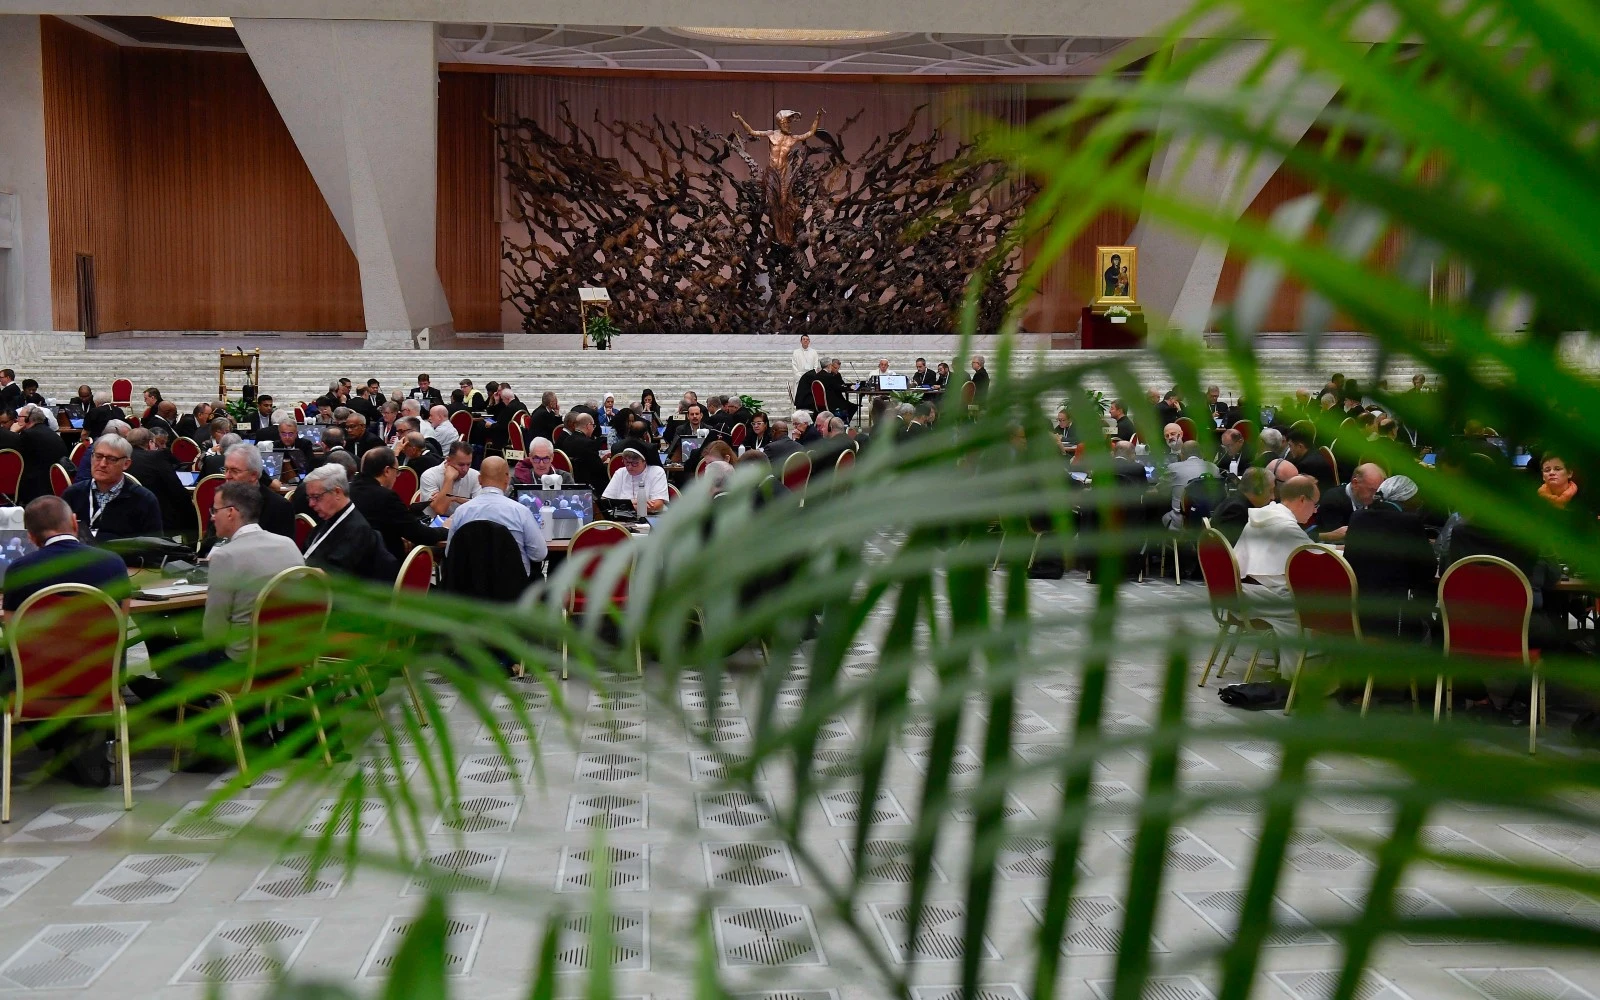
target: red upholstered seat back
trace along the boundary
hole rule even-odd
[[[620,469],[625,467],[624,457],[619,453],[611,456],[608,462],[608,473],[613,476]]]
[[[521,423],[514,421],[508,427],[509,444],[512,450],[526,452],[524,429]]]
[[[224,476],[219,474],[203,477],[196,485],[193,495],[202,535],[212,523],[212,506],[216,493],[226,480]]]
[[[626,528],[616,522],[606,521],[595,521],[579,529],[569,543],[568,558],[578,560],[577,565],[581,566],[580,581],[569,599],[569,606],[576,610],[584,609],[588,596],[584,585],[595,576],[603,559],[603,551],[615,546],[630,543],[630,534]],[[621,606],[626,602],[628,591],[628,575],[626,571],[619,579],[611,596],[612,603]]]
[[[15,684],[18,696],[13,707],[13,719],[24,720],[111,714],[120,701],[117,675],[125,640],[125,624],[118,605],[102,591],[81,584],[61,584],[38,591],[24,602],[5,629],[16,671]]]
[[[747,431],[747,425],[741,423],[736,425],[731,433],[730,440],[730,446],[737,450],[743,443],[746,437]]]
[[[461,410],[450,415],[450,423],[462,438],[469,438],[472,427],[472,417],[467,411]]]
[[[819,382],[813,381],[811,384],[811,393],[815,411],[819,414],[827,410],[826,401],[826,393],[824,388]]]
[[[398,573],[395,586],[396,592],[407,591],[425,593],[431,588],[435,560],[431,549],[423,546],[418,546],[409,552]]]
[[[50,467],[50,476],[52,491],[55,496],[61,497],[70,486],[72,481],[72,475],[58,464],[52,463]]]
[[[413,468],[401,466],[390,489],[401,498],[402,502],[409,502],[412,496],[417,492],[419,485],[419,476]]]
[[[795,452],[785,459],[781,472],[781,480],[785,488],[793,492],[801,492],[807,484],[812,470],[812,463],[809,455],[804,452]]]
[[[1330,635],[1360,636],[1355,606],[1356,585],[1353,572],[1342,556],[1325,546],[1308,545],[1295,550],[1287,560],[1286,575],[1297,617],[1303,629]]]
[[[1211,603],[1214,616],[1220,621],[1239,607],[1241,586],[1237,561],[1231,546],[1223,535],[1215,528],[1207,528],[1197,542],[1197,552],[1201,570]]]
[[[856,456],[853,450],[847,449],[841,452],[836,462],[835,473],[841,473],[849,469],[855,464]]]
[[[1533,603],[1531,588],[1526,578],[1514,565],[1495,557],[1479,556],[1460,560],[1448,568],[1440,582],[1439,601],[1444,621],[1446,653],[1457,655],[1524,660],[1527,649],[1527,631]]]
[[[298,672],[308,662],[320,645],[331,609],[332,599],[331,584],[326,574],[317,568],[300,566],[284,570],[267,583],[257,598],[251,626],[252,652],[249,673],[245,680],[245,691],[256,677]]]
[[[1196,440],[1196,435],[1195,426],[1193,420],[1187,417],[1180,417],[1175,421],[1182,431],[1184,441],[1191,441]]]
[[[303,551],[316,527],[316,520],[308,514],[298,514],[295,520],[295,540],[297,547]]]
[[[552,459],[552,469],[570,473],[574,470],[569,456],[562,450],[556,449],[553,454]]]
[[[111,392],[113,405],[120,407],[130,406],[132,399],[133,385],[132,381],[126,378],[117,378],[112,382]]]
[[[72,465],[76,467],[81,459],[85,450],[90,447],[89,441],[81,441],[74,445],[70,453],[69,460]]]
[[[1253,423],[1247,420],[1240,420],[1233,425],[1233,429],[1237,431],[1243,436],[1244,440],[1247,445],[1254,439],[1254,427]]]
[[[20,453],[12,449],[0,450],[0,493],[14,500],[18,491],[24,467],[24,461]]]
[[[185,437],[178,437],[170,446],[171,453],[175,461],[181,465],[191,465],[199,456],[201,451],[199,445],[192,439]]]

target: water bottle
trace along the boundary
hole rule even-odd
[[[647,508],[643,484],[642,483],[635,487],[634,505],[637,518],[641,521],[645,520]]]

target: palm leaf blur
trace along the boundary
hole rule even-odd
[[[1366,891],[1353,913],[1309,915],[1340,944],[1336,998],[1359,996],[1376,948],[1401,933],[1600,951],[1593,923],[1484,909],[1437,917],[1406,914],[1396,895],[1419,864],[1600,897],[1600,878],[1575,868],[1469,856],[1432,847],[1423,832],[1444,809],[1467,806],[1595,832],[1600,816],[1572,796],[1600,786],[1600,763],[1579,754],[1505,752],[1510,740],[1463,722],[1436,728],[1427,713],[1376,712],[1359,724],[1310,695],[1290,719],[1196,714],[1188,696],[1212,637],[1199,588],[1163,590],[1159,602],[1131,600],[1123,569],[1164,539],[1127,525],[1117,512],[1136,498],[1106,487],[1074,494],[1043,420],[1066,397],[1080,427],[1100,426],[1099,391],[1131,399],[1145,439],[1160,440],[1141,388],[1154,365],[1195,400],[1209,378],[1260,401],[1284,387],[1254,343],[1267,303],[1284,279],[1300,284],[1311,372],[1321,333],[1345,316],[1370,332],[1376,351],[1364,385],[1393,370],[1425,369],[1444,385],[1437,395],[1382,397],[1396,417],[1441,442],[1470,420],[1567,457],[1578,468],[1600,468],[1600,444],[1581,417],[1600,403],[1584,365],[1600,307],[1600,85],[1600,17],[1591,5],[1551,0],[1200,3],[1137,72],[1111,72],[1078,88],[1057,112],[987,142],[1038,184],[1028,237],[1059,254],[1101,210],[1118,209],[1230,247],[1250,260],[1238,299],[1216,318],[1226,350],[1213,354],[1176,335],[1120,360],[1055,368],[1002,352],[987,404],[899,447],[869,447],[849,474],[815,476],[804,494],[770,495],[744,475],[724,498],[690,490],[646,542],[606,555],[591,586],[600,593],[630,572],[628,607],[609,620],[566,621],[560,607],[581,568],[574,561],[514,613],[501,616],[437,595],[423,601],[341,583],[331,638],[299,637],[298,662],[320,653],[313,676],[263,684],[240,702],[262,708],[310,685],[327,728],[363,759],[331,769],[286,745],[250,765],[286,775],[274,796],[332,799],[316,829],[257,822],[281,841],[312,842],[325,859],[410,869],[434,812],[459,819],[458,747],[443,709],[466,705],[501,757],[532,767],[585,688],[631,696],[635,642],[647,652],[643,694],[671,709],[690,738],[716,751],[723,692],[736,691],[752,722],[749,752],[727,757],[726,787],[773,800],[772,826],[798,859],[827,922],[853,938],[882,991],[904,993],[929,927],[956,912],[961,983],[969,996],[984,979],[985,936],[993,934],[999,853],[1017,837],[1048,846],[1045,879],[1024,955],[1007,955],[1036,1000],[1059,996],[1075,968],[1062,942],[1085,892],[1079,866],[1094,830],[1129,830],[1111,995],[1132,1000],[1158,972],[1208,969],[1224,998],[1245,998],[1259,974],[1319,758],[1363,761],[1358,794],[1389,802],[1391,824],[1347,845],[1372,859]],[[1237,930],[1215,948],[1159,958],[1154,937],[1175,828],[1187,817],[1218,809],[1251,811]],[[899,862],[907,873],[899,954],[876,932],[863,895],[888,840],[871,807],[850,828],[846,876],[817,854],[818,792],[844,789],[873,804],[906,750],[922,772]],[[1594,520],[1529,517],[1530,485],[1443,460],[1427,484],[1432,498],[1531,549],[1557,551],[1576,574],[1600,579]],[[1150,160],[1163,148],[1170,155],[1277,157],[1313,191],[1268,219],[1249,218],[1145,184]],[[1305,645],[1322,654],[1315,682],[1431,685],[1445,663],[1430,647],[1286,642],[1285,664]],[[1269,745],[1276,772],[1262,787],[1196,791],[1181,772],[1186,750],[1225,742]],[[1337,85],[1336,101],[1316,113],[1321,145],[1282,139],[1280,117],[1304,112],[1270,85],[1282,68]],[[1040,601],[1027,567],[1042,554],[1093,565],[1093,591],[1086,610]],[[1065,690],[1058,744],[1015,742],[1019,692],[1046,682]],[[1153,724],[1132,728],[1111,719],[1111,691],[1139,664],[1159,664]],[[405,964],[418,976],[391,996],[443,995],[446,981],[425,939],[443,904],[429,904]],[[1097,762],[1133,750],[1145,763],[1144,783],[1132,805],[1109,802],[1097,789]],[[701,915],[680,958],[705,996],[720,992],[708,916]],[[1220,94],[1186,84],[1219,59],[1248,59],[1241,85]],[[1595,690],[1589,664],[1547,657],[1544,674],[1576,698]],[[536,953],[530,996],[553,996],[554,935]],[[363,809],[387,811],[394,849],[358,837]],[[146,744],[170,745],[160,703],[141,709]],[[224,716],[217,709],[186,721],[184,739],[208,739]],[[294,710],[291,744],[317,740],[303,710]],[[961,857],[953,887],[939,885],[936,858]],[[1018,794],[1050,806],[1019,818],[1010,804]],[[1504,668],[1451,661],[1458,679]],[[562,643],[579,680],[559,682]],[[521,662],[528,677],[508,681],[502,661]],[[1110,458],[1090,451],[1088,471],[1106,471]],[[597,969],[590,994],[606,995],[610,981]]]

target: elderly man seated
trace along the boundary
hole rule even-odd
[[[1251,456],[1246,453],[1244,435],[1237,430],[1230,428],[1220,434],[1220,446],[1214,460],[1221,473],[1227,476],[1240,477],[1251,465]]]
[[[101,545],[121,539],[162,535],[163,527],[159,501],[155,495],[136,483],[125,474],[132,461],[133,447],[125,438],[109,433],[93,443],[90,480],[69,486],[62,497],[78,519],[80,535],[86,541]]]
[[[302,488],[308,505],[321,522],[307,541],[304,555],[306,564],[334,573],[359,577],[378,582],[392,583],[398,570],[398,561],[386,546],[382,536],[367,521],[349,498],[349,479],[343,466],[330,463],[315,470],[306,477]]]
[[[538,484],[548,475],[560,475],[563,486],[570,486],[575,484],[574,477],[567,471],[556,469],[553,464],[555,449],[554,445],[548,438],[538,437],[529,442],[527,456],[519,461],[511,473],[514,482],[528,484]],[[480,490],[482,486],[481,471],[480,473]]]
[[[1356,467],[1348,484],[1341,485],[1323,493],[1316,513],[1316,523],[1320,540],[1331,542],[1343,541],[1348,527],[1356,513],[1366,510],[1370,506],[1379,487],[1385,480],[1384,470],[1375,464],[1368,463]]]
[[[454,444],[460,437],[459,433],[451,422],[448,408],[443,405],[436,405],[430,409],[427,418],[428,428],[423,432],[438,442],[442,451],[447,451],[450,445]]]
[[[1251,510],[1235,550],[1246,597],[1256,600],[1261,606],[1250,610],[1251,616],[1267,620],[1280,635],[1294,635],[1298,626],[1288,598],[1286,563],[1295,549],[1312,541],[1306,530],[1316,510],[1319,492],[1316,480],[1309,476],[1297,475],[1279,487],[1279,500]]]
[[[1240,478],[1238,491],[1222,500],[1213,510],[1210,516],[1211,527],[1217,529],[1232,545],[1237,545],[1241,534],[1248,522],[1249,513],[1252,509],[1264,507],[1273,500],[1273,484],[1266,471],[1258,468],[1248,468]]]

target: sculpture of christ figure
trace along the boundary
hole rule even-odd
[[[794,232],[799,213],[791,188],[792,153],[816,135],[825,109],[819,109],[809,131],[802,134],[793,133],[792,124],[801,117],[798,111],[780,110],[776,116],[777,129],[756,131],[737,111],[732,115],[753,139],[767,139],[770,144],[770,156],[762,179],[769,213],[772,221],[774,242],[784,246],[793,246]]]

